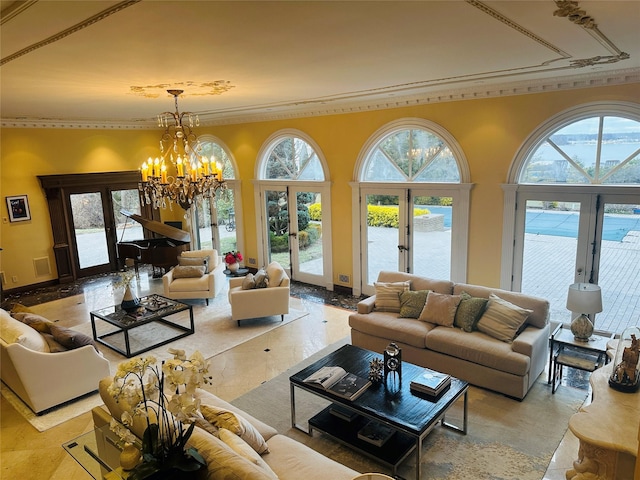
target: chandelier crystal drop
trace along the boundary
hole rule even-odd
[[[158,208],[166,208],[168,201],[170,209],[174,201],[185,210],[189,209],[194,202],[203,198],[215,198],[216,192],[227,188],[226,182],[223,178],[222,164],[216,161],[213,155],[209,159],[202,154],[202,147],[193,131],[194,124],[199,127],[199,117],[191,112],[179,112],[178,99],[183,90],[166,90],[175,100],[175,112],[164,112],[158,116],[158,126],[165,129],[160,141],[160,156],[154,159],[150,157],[140,168],[142,181],[138,184],[142,203]],[[175,177],[168,175],[168,163],[177,172]]]

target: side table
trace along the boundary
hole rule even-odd
[[[549,343],[550,354],[549,359],[549,364],[548,383],[552,383],[552,393],[554,394],[562,379],[563,367],[568,367],[590,372],[592,372],[608,363],[609,359],[607,352],[607,343],[612,339],[613,334],[606,336],[602,334],[594,335],[586,342],[576,341],[570,330],[566,329],[559,325],[550,336]]]
[[[232,270],[226,269],[224,270],[224,274],[231,277],[240,277],[245,276],[249,272],[249,268],[239,268],[234,272],[230,271]]]

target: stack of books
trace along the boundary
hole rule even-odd
[[[447,389],[448,389],[451,383],[451,379],[450,375],[428,369],[424,369],[426,370],[410,382],[410,390],[433,397],[437,397]]]
[[[358,438],[375,446],[380,447],[390,439],[395,432],[391,427],[374,421],[369,421],[358,433]]]

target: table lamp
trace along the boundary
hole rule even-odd
[[[570,285],[567,298],[566,306],[567,310],[581,314],[573,320],[570,327],[576,341],[587,342],[593,333],[594,329],[594,325],[588,315],[598,313],[602,311],[602,303],[601,290],[599,286],[591,283],[576,283]]]

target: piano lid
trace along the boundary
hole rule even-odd
[[[146,219],[139,215],[130,212],[123,209],[120,213],[138,222],[145,228],[153,232],[177,241],[190,242],[191,238],[189,232],[170,226],[154,220]]]

